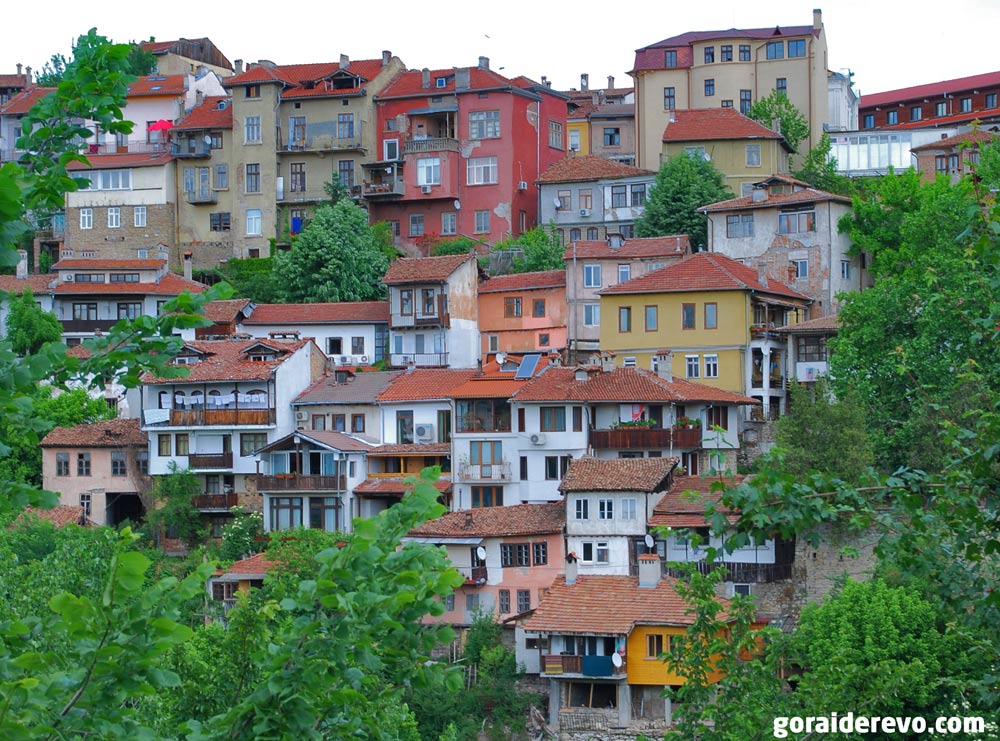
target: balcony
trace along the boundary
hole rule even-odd
[[[405,185],[401,182],[376,182],[364,181],[363,185],[362,194],[365,198],[375,199],[384,198],[399,198],[405,195]]]
[[[390,365],[398,367],[405,367],[412,363],[421,367],[446,367],[448,363],[448,352],[441,353],[418,353],[400,354],[394,353],[390,354]]]
[[[741,583],[767,583],[790,580],[792,576],[792,563],[765,564],[757,563],[729,562],[716,562],[696,561],[698,572],[704,575],[721,568],[726,570],[726,581]],[[680,579],[683,575],[683,570],[671,567],[665,563],[664,573],[669,576]]]
[[[624,666],[620,668],[613,667],[611,655],[588,655],[544,654],[542,658],[542,673],[549,676],[567,674],[596,677],[617,677],[624,678],[625,672]]]
[[[483,565],[478,566],[460,567],[456,567],[457,571],[465,577],[465,585],[470,586],[481,586],[486,584],[488,579],[488,573],[487,566]]]
[[[192,501],[195,507],[202,511],[227,511],[238,504],[238,497],[236,493],[231,492],[221,494],[207,493],[194,497]]]
[[[274,408],[266,409],[199,409],[172,409],[168,410],[150,409],[145,412],[146,417],[145,421],[148,426],[168,426],[187,427],[210,426],[268,426],[276,424],[276,412]]]
[[[508,481],[512,480],[511,466],[509,461],[504,460],[498,463],[486,464],[460,463],[458,470],[458,480],[470,482],[473,481]]]
[[[669,428],[621,427],[616,429],[600,430],[592,430],[590,434],[590,445],[595,449],[620,449],[643,448],[659,449],[678,448],[698,448],[702,446],[702,430],[698,428]]]
[[[408,141],[403,145],[403,155],[446,151],[455,152],[459,152],[459,143],[457,139],[447,138],[427,138]]]
[[[185,195],[187,203],[196,205],[199,204],[215,204],[218,200],[218,192],[214,191],[188,192]]]
[[[60,320],[63,328],[63,332],[70,333],[91,333],[99,331],[107,331],[117,323],[118,319],[107,319],[103,320],[95,319],[72,319],[70,320]]]
[[[172,150],[172,146],[168,147],[168,143],[163,141],[153,142],[131,140],[126,142],[111,141],[100,143],[86,143],[83,154],[96,155],[100,154],[131,153],[148,154],[155,153],[164,153]]]
[[[494,415],[472,413],[457,415],[455,433],[484,432],[511,432],[511,416],[509,411],[505,414],[498,414]]]
[[[328,492],[333,491],[340,492],[347,491],[346,476],[321,475],[282,474],[274,475],[256,475],[255,480],[257,492],[278,492],[301,491],[309,492],[316,491]]]
[[[204,454],[189,454],[188,459],[188,465],[191,470],[224,470],[231,469],[233,465],[233,456],[232,452],[224,452],[226,453]]]
[[[211,145],[200,138],[190,138],[170,143],[170,154],[176,158],[207,158],[211,156]]]
[[[446,294],[438,294],[432,307],[417,306],[413,314],[406,314],[393,312],[390,317],[390,328],[427,327],[441,327],[446,328],[450,327],[450,316]],[[427,311],[428,307],[432,311]]]

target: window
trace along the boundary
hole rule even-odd
[[[630,264],[618,264],[618,282],[620,283],[628,281],[630,278],[631,268]]]
[[[74,303],[72,309],[74,320],[97,320],[97,303]]]
[[[713,302],[709,302],[705,304],[704,319],[704,323],[705,329],[717,329],[718,310],[717,303]]]
[[[189,435],[186,433],[179,433],[175,435],[175,455],[180,456],[185,456],[189,455]]]
[[[631,332],[632,320],[632,312],[631,307],[619,307],[619,332],[624,333]]]
[[[609,563],[609,546],[607,541],[601,542],[586,542],[582,543],[582,561],[590,563]]]
[[[795,279],[803,279],[808,277],[808,259],[800,259],[798,260],[791,260],[792,264],[795,269]]]
[[[745,148],[746,162],[746,167],[761,167],[761,144],[747,144]]]
[[[547,543],[543,541],[544,542],[537,542],[532,544],[533,558],[533,565],[538,566],[547,564]]]
[[[93,208],[80,208],[80,230],[88,230],[93,228]]]
[[[690,146],[685,148],[684,152],[686,156],[692,157],[705,160],[709,160],[710,158],[707,154],[704,146]]]
[[[646,198],[646,184],[636,184],[631,187],[631,207],[641,207],[645,204]]]
[[[707,417],[706,421],[709,428],[713,428],[717,427],[728,431],[729,423],[729,408],[726,406],[710,406],[707,411]],[[706,356],[706,364],[708,359],[709,356]],[[706,376],[708,375],[706,370]]]
[[[886,125],[896,125],[898,122],[898,111],[894,110],[891,110],[886,112]]]
[[[332,414],[332,425],[331,430],[339,432],[346,432],[346,415],[342,414]]]
[[[562,123],[555,121],[549,121],[548,128],[548,143],[551,148],[564,149],[563,127]]]
[[[800,39],[798,40],[788,40],[788,57],[791,58],[805,57],[805,40]]]
[[[806,336],[797,338],[797,356],[799,362],[818,362],[827,360],[827,354],[826,337],[818,336]]]
[[[936,173],[948,173],[948,157],[945,155],[939,155],[935,157],[935,169]]]
[[[622,208],[626,207],[627,201],[627,185],[613,185],[611,188],[611,204],[612,208]]]
[[[695,309],[695,303],[682,303],[682,329],[687,330],[692,330],[696,328]]]
[[[498,607],[500,614],[505,614],[509,613],[511,604],[510,599],[510,591],[507,589],[500,589],[498,596]]]
[[[260,84],[247,84],[244,89],[244,94],[245,98],[259,98],[261,90]]]
[[[90,183],[87,187],[81,187],[80,190],[130,190],[131,186],[131,171],[126,169],[117,169],[115,170],[109,170],[91,171],[83,174],[89,179]]]
[[[677,50],[665,50],[665,67],[672,68],[677,66]]]
[[[306,175],[304,163],[290,163],[290,192],[305,192],[306,188]]]
[[[715,59],[715,50],[714,46],[706,46],[704,49],[704,63],[709,64],[714,63]]]
[[[231,227],[231,214],[227,212],[211,213],[210,216],[210,231],[229,231]]]
[[[125,302],[117,304],[117,319],[135,319],[142,315],[143,306],[141,302]]]
[[[840,268],[841,278],[844,280],[849,280],[851,276],[851,265],[850,261],[842,260],[840,264]]]
[[[91,514],[92,494],[88,493],[81,493],[79,496],[79,502],[85,516],[89,517]]]
[[[686,378],[700,378],[700,364],[698,355],[686,355],[685,358]]]
[[[419,237],[424,235],[424,214],[409,214],[409,235],[412,237]]]
[[[400,313],[403,315],[413,315],[413,296],[412,289],[400,289]]]
[[[645,331],[649,332],[658,330],[658,307],[654,305],[648,305],[644,307],[644,324]]]
[[[580,129],[570,129],[568,132],[569,144],[571,151],[580,151]]]
[[[480,598],[479,594],[466,594],[466,611],[472,613],[478,613],[480,610]]]
[[[997,107],[998,97],[997,93],[989,93],[985,95],[984,102],[984,108],[988,109],[992,109]]]
[[[787,95],[787,78],[777,78],[776,80],[775,91],[780,95]]]
[[[779,234],[789,234],[802,233],[815,230],[815,211],[810,210],[808,211],[779,213],[778,222],[779,230]]]
[[[91,453],[77,453],[77,476],[91,476]]]
[[[257,115],[255,116],[246,116],[244,122],[244,140],[246,144],[255,143],[262,143],[261,117]]]
[[[754,234],[753,226],[754,222],[752,212],[745,214],[735,214],[727,215],[726,220],[726,224],[727,230],[726,235],[728,239],[737,238],[752,237]]]
[[[454,212],[446,212],[442,214],[442,218],[441,235],[453,235],[457,234],[457,214]]]
[[[705,374],[705,378],[717,378],[719,374],[718,371],[718,354],[707,354],[704,356]]]
[[[69,476],[69,453],[56,453],[56,476]]]
[[[601,268],[600,264],[584,264],[584,287],[591,288],[597,288],[601,287]]]
[[[704,81],[704,94],[707,98],[715,95],[715,82],[714,78],[709,78]]]
[[[503,486],[471,486],[472,508],[503,506]]]
[[[603,140],[604,146],[619,146],[621,142],[620,137],[620,127],[605,127],[603,130]]]
[[[505,318],[519,318],[522,314],[522,301],[521,297],[506,297],[504,300],[504,312]]]
[[[254,455],[255,451],[264,447],[267,445],[267,433],[263,432],[259,433],[240,433],[240,457],[248,457]]]
[[[637,498],[623,498],[620,503],[620,519],[625,520],[637,520]]]
[[[874,121],[875,119],[874,114],[865,114],[862,119],[862,129],[870,129],[874,128]]]
[[[972,98],[967,97],[960,100],[960,112],[967,113],[972,111]]]
[[[664,652],[664,636],[661,634],[648,634],[647,637],[646,658],[653,659],[658,659]]]
[[[472,157],[467,160],[467,184],[471,185],[494,184],[498,182],[497,176],[498,170],[498,158],[495,156],[487,157]]]
[[[126,455],[124,451],[111,451],[111,472],[112,476],[126,476]]]
[[[500,113],[497,109],[493,111],[474,111],[469,113],[470,139],[496,138],[500,137]]]
[[[571,210],[571,191],[567,190],[561,190],[557,192],[557,199],[559,202],[557,206],[557,211]]]
[[[674,87],[663,87],[663,96],[664,102],[663,104],[664,110],[674,110],[676,107],[676,93]]]
[[[559,406],[542,406],[540,409],[540,431],[549,432],[553,432],[558,431],[563,433],[566,429],[566,412],[565,407]]]
[[[545,478],[548,480],[561,480],[565,475],[572,461],[572,456],[546,456],[544,460],[545,466]]]
[[[922,119],[922,106],[913,106],[910,110],[910,121],[917,121]]]
[[[766,44],[766,58],[770,60],[784,58],[784,41],[773,41]]]
[[[935,115],[939,117],[947,115],[947,103],[942,101],[935,104]]]
[[[350,139],[354,137],[354,117],[353,113],[342,113],[338,115],[338,139]]]
[[[584,304],[584,326],[595,327],[600,325],[600,308],[599,304]]]
[[[752,104],[752,90],[740,90],[740,112],[745,115],[748,115]]]
[[[490,231],[490,210],[478,210],[474,212],[474,233],[479,234],[488,234]]]
[[[172,438],[170,434],[158,434],[158,455],[162,457],[168,457],[172,455]]]
[[[587,230],[587,239],[592,241],[596,241],[599,237],[599,231],[597,227],[589,227]]]
[[[209,133],[210,139],[210,148],[213,150],[221,150],[223,147],[223,138],[221,133],[215,132]]]
[[[262,235],[262,226],[261,209],[248,209],[246,212],[246,232],[247,236],[258,236]]]
[[[614,520],[614,499],[598,499],[598,511],[600,520]]]
[[[532,303],[532,316],[538,318],[546,316],[546,303],[545,299],[534,299]]]
[[[425,157],[417,160],[417,185],[439,185],[441,181],[441,162],[440,157]]]
[[[365,355],[365,340],[364,336],[352,336],[351,341],[351,351],[353,355]]]
[[[394,161],[399,159],[399,139],[387,139],[383,141],[383,159],[386,161]]]
[[[136,206],[133,210],[133,221],[134,227],[144,228],[147,224],[147,213],[146,206]]]
[[[576,520],[589,520],[589,499],[582,497],[575,500],[574,510]]]
[[[107,220],[108,228],[121,228],[121,211],[120,207],[109,207],[107,213]]]
[[[149,457],[148,451],[144,450],[140,450],[135,453],[136,466],[140,475],[147,476],[149,472],[149,465],[148,467],[149,460],[148,455]]]
[[[301,497],[273,497],[271,503],[270,530],[288,530],[303,527],[303,501]]]
[[[518,613],[524,613],[531,609],[530,590],[524,589],[519,589],[517,592],[517,607]]]
[[[750,45],[745,45],[741,44],[739,47],[739,61],[744,62],[751,61],[751,49]]]
[[[733,108],[733,100],[731,99],[723,99],[721,102],[721,107],[724,108]]]

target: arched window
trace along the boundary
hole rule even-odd
[[[247,395],[247,408],[254,409],[267,409],[267,395],[265,391],[261,390],[250,390]]]
[[[174,408],[181,410],[186,409],[186,399],[184,391],[179,391],[175,393],[174,400]]]
[[[595,241],[599,239],[599,232],[598,228],[594,227],[589,227],[587,230],[587,239],[591,241]]]
[[[222,397],[221,391],[217,389],[214,389],[208,392],[208,402],[207,407],[217,409],[223,408]]]
[[[161,409],[169,409],[173,408],[172,401],[171,392],[167,391],[160,391],[158,397],[158,407]]]
[[[191,392],[191,394],[189,403],[192,409],[201,408],[204,406],[204,396],[203,391],[199,390],[195,390]]]
[[[570,241],[573,242],[581,240],[581,230],[578,228],[574,228],[570,230]]]

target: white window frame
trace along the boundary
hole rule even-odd
[[[584,304],[584,317],[583,324],[587,327],[600,327],[600,304]]]
[[[441,216],[442,220],[441,233],[442,236],[453,236],[457,234],[457,212],[444,212]]]
[[[469,114],[469,139],[480,139],[499,138],[501,134],[500,123],[500,110],[484,110],[482,111],[471,111]]]
[[[133,221],[134,227],[143,228],[147,226],[147,206],[134,206]]]
[[[262,136],[261,115],[247,116],[244,119],[244,144],[257,144],[262,143]]]
[[[796,271],[795,279],[805,279],[809,277],[809,263],[808,259],[797,259],[791,261],[792,265],[795,267]]]
[[[479,185],[496,184],[498,181],[498,157],[494,156],[488,156],[486,157],[472,157],[467,160],[467,185]]]
[[[618,282],[623,283],[631,279],[631,265],[627,263],[625,264],[618,264]]]
[[[589,520],[589,499],[586,497],[580,497],[575,500],[574,509],[574,519],[579,520]]]
[[[109,229],[114,228],[121,228],[121,207],[108,207],[107,216],[107,225]]]
[[[620,519],[626,521],[633,521],[637,519],[637,498],[623,498],[620,502]]]
[[[841,260],[841,276],[842,280],[850,280],[851,274],[851,265],[850,261],[846,260]]]
[[[499,335],[495,334],[487,334],[488,346],[487,353],[495,353],[499,351]]]
[[[93,208],[80,208],[80,230],[86,230],[93,229]]]
[[[600,288],[602,279],[601,274],[601,266],[598,262],[594,264],[584,264],[583,268],[584,272],[584,288]]]
[[[700,356],[696,354],[694,355],[685,355],[685,364],[686,378],[694,378],[695,379],[700,378]]]
[[[614,520],[614,499],[610,498],[602,498],[598,500],[598,518],[601,520]]]
[[[441,157],[424,157],[417,159],[417,186],[441,185]]]
[[[704,378],[718,378],[719,374],[719,358],[718,354],[706,354],[704,357]]]
[[[760,167],[762,157],[761,146],[758,142],[754,144],[747,144],[745,150],[747,167]]]
[[[490,211],[486,209],[484,210],[476,210],[474,213],[475,222],[474,227],[474,234],[488,234],[490,231]]]
[[[262,213],[261,209],[247,209],[245,223],[247,236],[262,236]]]
[[[398,138],[392,138],[383,140],[383,161],[398,161],[400,151]],[[391,151],[392,156],[389,155]]]

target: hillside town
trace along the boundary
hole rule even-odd
[[[876,285],[872,254],[840,227],[855,208],[849,194],[802,179],[806,154],[823,145],[838,178],[858,180],[913,168],[925,183],[971,176],[1000,125],[1000,71],[857,97],[849,74],[829,70],[822,11],[801,24],[717,31],[693,29],[638,47],[626,75],[559,91],[545,77],[505,76],[485,56],[442,70],[375,49],[318,63],[231,60],[207,38],[143,43],[156,69],[131,83],[121,115],[134,123],[131,134],[109,134],[91,120],[76,121],[92,132],[70,172],[88,183],[66,194],[63,209],[36,215],[10,275],[0,275],[0,337],[9,334],[16,301],[28,291],[40,311],[54,316],[69,352],[83,358],[122,321],[160,318],[178,296],[204,294],[231,265],[289,259],[336,203],[362,210],[393,252],[367,300],[281,301],[245,291],[204,304],[202,326],[178,330],[177,372],[142,374],[137,386],[100,378],[89,393],[108,407],[107,419],[54,428],[41,439],[41,487],[58,494],[59,506],[38,516],[85,527],[138,525],[163,505],[156,482],[185,472],[198,482],[191,503],[209,542],[252,512],[268,537],[309,528],[349,539],[359,525],[398,505],[425,471],[447,512],[409,530],[399,542],[437,545],[463,579],[431,619],[456,630],[455,647],[484,614],[496,621],[527,680],[545,699],[533,725],[560,738],[631,738],[671,727],[677,707],[665,692],[689,678],[659,659],[696,621],[676,585],[687,569],[716,576],[715,591],[731,629],[730,599],[750,599],[754,624],[790,632],[807,606],[874,572],[879,535],[824,522],[819,540],[780,533],[749,541],[739,538],[740,512],[726,508],[721,493],[753,479],[756,461],[774,447],[778,423],[794,411],[794,389],[826,388],[844,302]],[[728,195],[695,206],[704,233],[649,233],[644,221],[669,162],[689,159],[711,163]],[[22,120],[52,89],[21,66],[0,78],[0,163],[22,160]],[[281,568],[261,552],[221,563],[203,589],[219,624],[239,600]],[[755,104],[773,94],[795,106],[807,124],[794,142],[779,122],[750,117]],[[543,234],[555,263],[519,272],[531,233]],[[198,548],[165,526],[156,545],[179,558]]]

